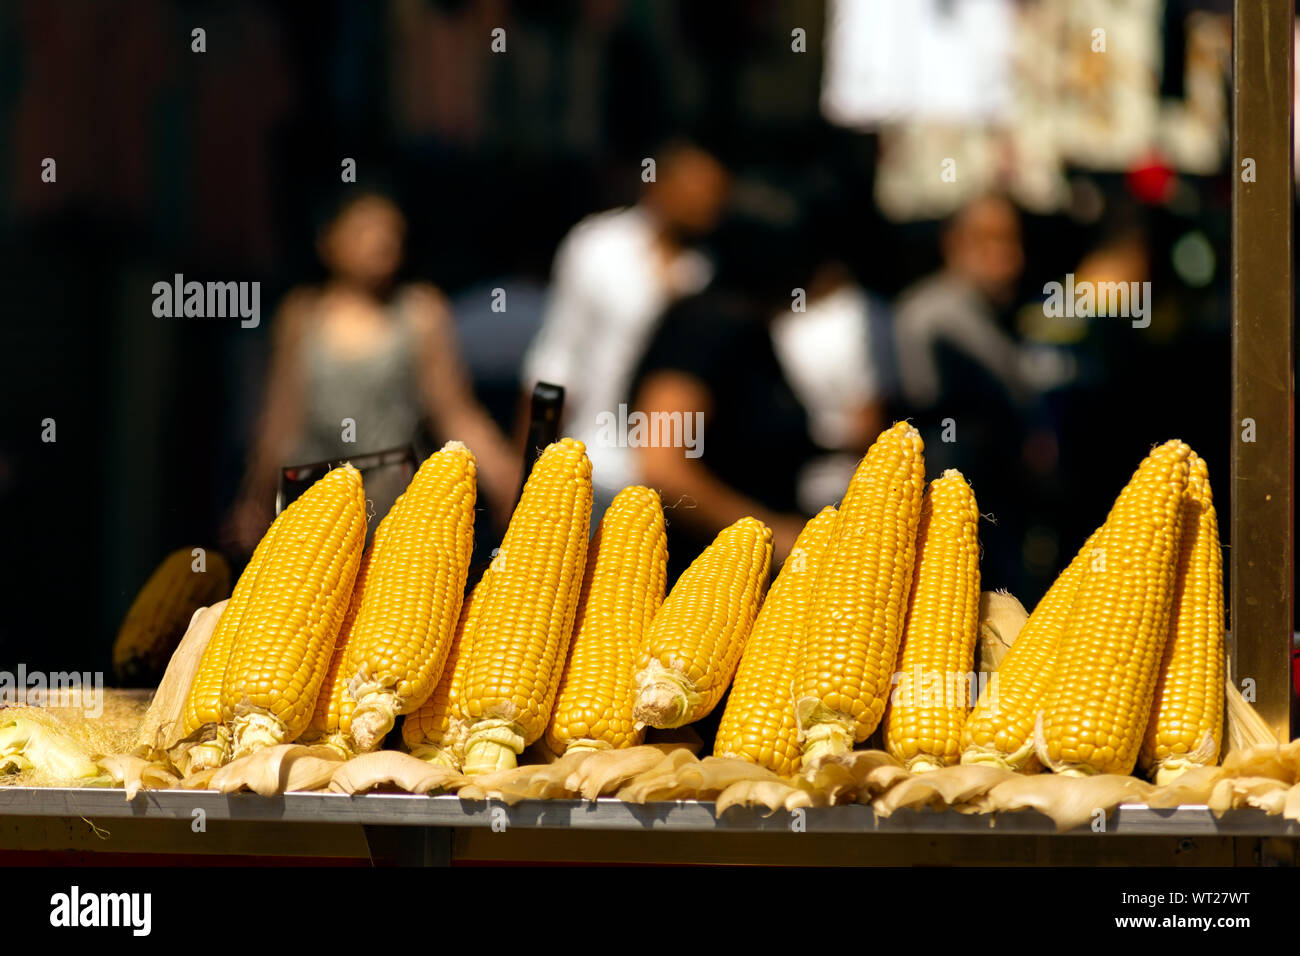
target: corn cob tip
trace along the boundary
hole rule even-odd
[[[1191,768],[1216,764],[1220,746],[1212,731],[1207,730],[1197,747],[1190,752],[1155,759],[1150,766],[1152,779],[1158,785],[1163,785],[1171,782]]]
[[[662,729],[672,729],[686,724],[699,701],[700,695],[694,691],[687,679],[679,673],[664,667],[656,660],[651,660],[646,669],[637,675],[638,691],[633,716],[638,730],[646,726]]]
[[[642,688],[639,692],[634,711],[635,727],[639,730],[647,726],[662,729],[674,728],[682,725],[683,719],[690,709],[684,692],[667,681],[657,681]]]
[[[1019,772],[1027,772],[1036,759],[1035,752],[1036,743],[1032,733],[1024,744],[1014,751],[1009,753],[999,750],[997,746],[986,746],[971,744],[961,754],[960,763],[964,765],[978,765],[993,766]]]
[[[324,747],[334,752],[343,760],[349,760],[358,755],[359,751],[352,745],[344,733],[334,733],[311,741],[303,741],[312,745]]]
[[[1017,769],[1013,764],[1011,759],[996,752],[976,749],[970,749],[962,753],[960,760],[960,765],[975,766],[990,766],[1013,771]]]
[[[358,752],[369,752],[377,749],[385,737],[394,727],[399,711],[399,703],[396,695],[390,690],[353,694],[357,701],[350,720],[350,732]]]
[[[612,749],[612,745],[607,741],[588,738],[582,738],[569,741],[564,751],[564,755],[575,753],[592,752],[607,750]]]
[[[801,700],[796,704],[798,723],[802,730],[803,762],[806,767],[821,757],[846,755],[852,751],[854,743],[854,726],[852,720],[837,716],[827,711],[818,698],[809,697]]]
[[[904,762],[904,768],[914,774],[919,774],[941,769],[948,765],[936,759],[929,755],[921,754]]]
[[[500,718],[486,718],[478,721],[470,731],[466,746],[463,771],[467,776],[514,768],[517,764],[517,757],[525,748],[525,739],[516,723]]]
[[[208,729],[213,732],[209,738],[194,744],[185,751],[183,761],[185,765],[182,769],[189,775],[203,770],[216,769],[226,764],[230,758],[230,736],[228,728],[219,725]]]
[[[241,713],[237,711],[231,723],[232,744],[230,750],[230,759],[237,759],[259,749],[286,743],[287,728],[284,722],[271,714],[253,711],[249,711]]]

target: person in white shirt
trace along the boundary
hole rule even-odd
[[[635,450],[610,441],[607,428],[601,428],[610,415],[620,421],[619,404],[628,402],[632,376],[664,309],[674,301],[705,288],[713,272],[707,259],[691,247],[692,241],[710,231],[718,220],[730,181],[726,170],[715,157],[694,144],[676,141],[655,152],[656,173],[636,205],[595,214],[578,223],[560,245],[555,258],[550,295],[543,326],[526,355],[521,378],[527,396],[539,380],[564,386],[566,393],[562,433],[585,442],[592,462],[595,493],[593,528],[603,510],[622,488],[637,481]]]
[[[884,404],[886,392],[887,330],[883,306],[864,290],[841,263],[832,259],[816,268],[808,284],[806,310],[783,309],[770,327],[775,350],[789,383],[808,413],[810,437],[826,452],[806,464],[799,478],[799,508],[807,514],[816,514],[823,506],[838,502],[859,460],[885,425]]]

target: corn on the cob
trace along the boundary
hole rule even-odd
[[[229,596],[230,578],[229,565],[218,551],[204,553],[201,568],[195,568],[194,549],[186,547],[172,552],[153,572],[130,606],[117,635],[113,649],[113,666],[118,679],[125,684],[155,684],[184,634],[195,611]]]
[[[591,466],[582,443],[567,437],[549,446],[535,462],[498,554],[492,586],[486,596],[470,653],[462,704],[469,726],[464,770],[471,774],[515,766],[517,754],[543,734],[554,703],[577,608],[587,552],[592,497]]]
[[[1224,635],[1222,559],[1216,516],[1205,461],[1192,454],[1187,492],[1184,499],[1180,549],[1169,636],[1154,693],[1152,708],[1140,757],[1141,767],[1163,785],[1190,767],[1217,763],[1221,741],[1224,704]]]
[[[619,493],[608,508],[590,544],[569,655],[546,736],[548,747],[559,756],[569,751],[629,747],[640,743],[644,732],[635,726],[634,711],[636,688],[634,678],[642,640],[664,598],[666,584],[667,544],[665,521],[659,494],[643,486],[630,486]]]
[[[222,722],[230,728],[235,758],[257,748],[293,740],[307,728],[353,588],[366,532],[366,508],[360,473],[350,465],[332,469],[286,509],[271,551],[265,556],[231,650],[221,692]]]
[[[357,753],[350,735],[351,718],[356,702],[347,692],[347,677],[344,667],[348,644],[361,604],[373,557],[381,545],[388,519],[399,511],[400,496],[375,531],[371,545],[362,554],[349,603],[339,630],[326,675],[319,692],[311,723],[300,739],[304,743],[322,743],[349,757]]]
[[[883,715],[903,629],[915,558],[915,540],[924,486],[924,447],[919,433],[904,420],[882,433],[858,466],[842,502],[825,559],[817,577],[807,626],[801,676],[796,685],[796,707],[802,735],[804,760],[825,754],[845,753],[875,730]]]
[[[183,760],[189,770],[200,770],[215,767],[225,762],[229,746],[229,729],[222,724],[221,691],[231,649],[248,606],[260,570],[286,520],[287,510],[277,516],[256,547],[235,588],[201,657],[197,672],[189,691],[183,713],[182,736],[186,738],[199,737],[187,750]]]
[[[476,469],[474,457],[463,443],[450,442],[424,462],[382,525],[383,530],[360,609],[348,640],[343,667],[348,696],[356,703],[346,728],[358,752],[374,750],[393,726],[398,715],[410,713],[428,698],[440,677],[460,613],[473,544]]]
[[[800,672],[804,631],[816,575],[824,557],[837,514],[835,507],[827,507],[805,525],[776,578],[760,610],[740,662],[715,740],[714,755],[746,758],[783,776],[791,776],[800,769],[801,755],[794,701],[794,683]]]
[[[305,743],[322,743],[337,750],[345,756],[355,755],[355,749],[348,734],[355,701],[346,692],[347,681],[343,666],[349,640],[362,601],[376,544],[364,552],[358,568],[347,610],[341,623],[326,675],[320,687],[311,721],[301,740]],[[377,533],[375,537],[377,543],[380,537]]]
[[[1038,758],[1053,771],[1075,774],[1106,773],[1129,774],[1133,770],[1149,718],[1155,682],[1168,634],[1190,448],[1176,439],[1155,448],[1140,466],[1113,506],[1094,550],[1088,573],[1079,587],[1060,648],[1056,674],[1044,702],[1035,736]]]
[[[1099,528],[1088,539],[1071,562],[1059,575],[1028,618],[963,726],[961,762],[965,764],[985,764],[1026,772],[1042,769],[1034,753],[1034,731],[1036,720],[1056,671],[1059,643],[1066,626],[1079,583],[1087,572],[1093,547],[1102,534]]]
[[[479,611],[482,607],[493,573],[490,566],[464,602],[444,670],[431,696],[415,711],[405,717],[402,728],[403,740],[408,751],[414,756],[459,770],[463,762],[466,737],[466,725],[460,703]]]
[[[919,772],[957,763],[960,755],[961,733],[976,682],[972,669],[979,618],[980,584],[978,524],[979,514],[974,495],[961,473],[951,468],[931,484],[922,506],[917,536],[915,570],[900,652],[898,685],[891,698],[885,719],[886,750],[910,770]]]
[[[699,719],[711,712],[724,695],[738,665],[768,585],[772,550],[772,532],[764,523],[747,516],[724,529],[681,576],[655,616],[639,655],[635,715],[637,722],[657,728],[675,728]]]

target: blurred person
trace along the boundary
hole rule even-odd
[[[958,379],[966,372],[1003,391],[1009,399],[1024,396],[1019,367],[1019,353],[1016,343],[1004,330],[1000,315],[1013,304],[1024,262],[1019,216],[1013,204],[1002,196],[990,195],[973,200],[953,215],[941,233],[942,270],[924,279],[899,296],[895,325],[901,396],[914,412],[934,409],[964,384]],[[947,361],[946,350],[968,361],[970,368],[962,369]]]
[[[602,440],[601,422],[626,402],[634,372],[661,314],[673,301],[705,288],[713,268],[692,243],[714,229],[728,190],[728,173],[718,160],[696,144],[676,139],[655,151],[656,175],[635,205],[592,215],[576,225],[556,252],[550,296],[542,327],[526,357],[522,378],[526,398],[538,380],[565,386],[566,393],[562,432],[584,442],[592,462],[595,493],[593,527],[613,497],[626,486],[640,480],[630,450]]]
[[[776,353],[791,386],[808,413],[811,438],[827,452],[806,464],[798,481],[798,502],[801,512],[812,514],[840,499],[859,460],[885,426],[885,399],[889,369],[887,311],[882,303],[860,286],[841,261],[828,257],[813,271],[806,290],[806,308],[797,311],[787,302],[774,316],[771,333]]]
[[[316,249],[329,274],[322,286],[291,289],[279,308],[272,327],[272,349],[264,404],[241,490],[227,521],[226,540],[248,554],[269,525],[281,466],[337,459],[408,444],[425,418],[439,440],[462,440],[476,455],[480,501],[501,525],[508,519],[518,479],[517,456],[475,400],[459,354],[452,318],[442,294],[426,283],[399,284],[394,280],[402,260],[406,221],[396,203],[378,192],[351,192],[320,230]],[[372,510],[371,532],[403,489],[381,472],[366,478],[366,494]],[[355,420],[356,443],[343,442],[342,419]]]
[[[653,421],[682,421],[682,433],[695,438],[694,446],[662,441],[665,429],[649,429],[652,440],[635,447],[641,479],[661,493],[668,518],[670,575],[675,577],[728,525],[748,514],[761,520],[774,530],[774,561],[784,560],[807,517],[798,504],[799,477],[807,463],[825,452],[811,437],[808,412],[789,382],[772,339],[773,318],[790,308],[790,289],[807,281],[808,263],[801,261],[802,245],[780,224],[748,217],[732,217],[718,234],[718,275],[705,291],[670,305],[636,373],[632,407]]]
[[[1027,407],[1032,395],[1023,377],[1021,348],[1006,330],[1024,265],[1020,218],[1012,202],[997,194],[974,199],[952,216],[941,232],[942,269],[903,292],[896,305],[894,330],[903,413],[912,419],[925,441],[928,474],[932,479],[948,468],[960,469],[973,486],[983,513],[993,512],[997,532],[985,534],[985,565],[989,585],[1001,587],[1018,578],[1020,564],[1019,460]]]

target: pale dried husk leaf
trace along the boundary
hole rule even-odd
[[[1005,590],[997,591],[985,591],[981,593],[979,611],[979,627],[976,652],[976,659],[979,671],[988,674],[994,673],[1015,640],[1028,617],[1028,613],[1016,597]]]
[[[650,771],[660,764],[666,754],[676,749],[682,749],[679,744],[663,743],[592,752],[570,772],[564,783],[565,789],[588,800],[594,800],[601,796],[614,793],[637,777]]]
[[[179,787],[180,779],[166,765],[131,754],[115,754],[101,758],[98,762],[100,768],[109,775],[116,784],[124,787],[126,799],[130,801],[142,790],[163,790]]]
[[[991,766],[973,765],[958,765],[898,779],[894,785],[872,801],[873,809],[882,816],[888,816],[897,809],[930,807],[939,808],[969,804],[986,796],[996,785],[1020,776],[1013,771]]]
[[[1289,820],[1300,821],[1300,783],[1294,785],[1288,790],[1282,813],[1285,818]]]
[[[742,780],[729,785],[716,798],[715,814],[720,817],[731,806],[753,807],[762,806],[774,812],[781,810],[790,811],[819,805],[813,793],[781,780]]]
[[[693,762],[697,762],[697,758],[687,749],[675,749],[666,754],[650,769],[630,780],[618,789],[615,796],[626,802],[643,803],[652,798],[651,794],[661,792],[670,792],[677,787],[677,775],[681,768]],[[652,799],[666,799],[656,797]]]
[[[296,744],[281,744],[260,749],[244,757],[237,759],[218,769],[209,782],[209,787],[223,793],[232,793],[247,789],[264,796],[270,796],[285,792],[319,790],[327,787],[336,771],[344,762],[331,747]]]
[[[1281,745],[1267,743],[1231,753],[1224,760],[1222,766],[1226,775],[1234,777],[1247,776],[1266,776],[1292,783],[1300,782],[1300,738],[1289,743]]]
[[[1215,786],[1225,775],[1221,767],[1204,766],[1191,768],[1181,774],[1172,782],[1154,789],[1147,799],[1148,805],[1157,808],[1171,808],[1181,806],[1204,804],[1208,802]]]
[[[596,754],[592,752],[580,751],[567,754],[548,764],[516,767],[473,776],[468,784],[459,790],[461,798],[474,800],[497,799],[512,805],[524,799],[550,799],[572,797],[572,793],[566,786],[566,780],[575,769]]]
[[[1145,803],[1156,789],[1153,785],[1130,776],[1099,774],[1085,777],[1069,777],[1052,775],[1014,776],[994,786],[988,793],[988,807],[995,812],[1028,809],[1035,809],[1054,820],[1058,832],[1093,823],[1098,810],[1107,813],[1123,803]]]
[[[166,764],[168,751],[181,740],[184,708],[204,651],[228,602],[224,600],[196,612],[185,634],[170,659],[163,677],[134,735],[130,752],[136,756]]]
[[[405,753],[394,751],[378,751],[355,757],[338,766],[329,781],[329,790],[346,794],[363,793],[372,790],[398,790],[415,794],[426,794],[438,791],[453,791],[467,781],[460,773],[444,765],[432,764]]]

